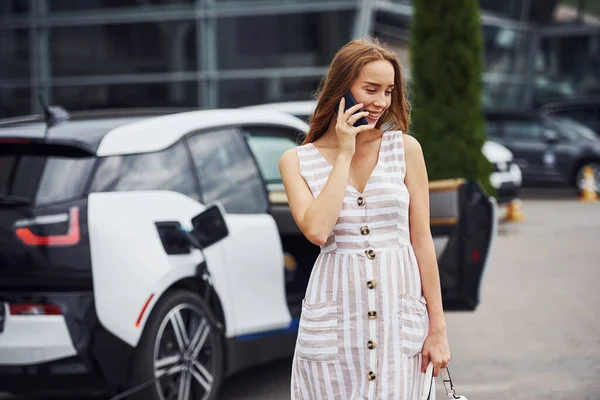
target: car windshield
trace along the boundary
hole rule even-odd
[[[85,183],[93,164],[93,158],[74,158],[43,155],[13,154],[0,154],[0,197],[7,199],[21,199],[23,204],[41,205],[65,200],[83,195]]]
[[[573,140],[585,138],[586,139],[596,140],[598,138],[594,131],[582,124],[574,120],[568,118],[556,117],[550,117],[551,121],[556,124],[560,126],[562,133],[566,135],[569,139],[573,139]]]
[[[289,138],[272,136],[248,136],[248,142],[264,179],[267,184],[282,183],[282,181],[279,170],[279,161],[282,154],[288,149],[293,148],[298,145],[294,141]]]

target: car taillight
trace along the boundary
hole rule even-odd
[[[9,313],[14,316],[23,315],[62,315],[61,309],[58,306],[49,304],[9,304]]]
[[[30,220],[20,220],[15,223],[16,234],[25,244],[33,246],[61,246],[74,245],[79,243],[81,235],[80,228],[79,207],[72,207],[68,214],[59,214],[37,217]],[[34,233],[31,229],[33,227],[41,227],[64,222],[68,222],[68,229],[66,233],[62,234],[40,235]]]

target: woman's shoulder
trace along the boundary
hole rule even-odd
[[[405,147],[407,151],[421,151],[421,146],[419,142],[414,136],[407,134],[402,134],[402,139],[404,143],[404,147]]]
[[[280,158],[280,163],[297,163],[303,159],[309,156],[313,153],[313,147],[311,143],[305,143],[307,144],[302,144],[288,149],[283,152]]]

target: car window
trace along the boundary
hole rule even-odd
[[[267,184],[278,183],[282,183],[279,168],[279,161],[283,153],[287,150],[296,147],[301,140],[300,132],[284,127],[245,127],[244,132],[246,135],[249,146],[252,151],[264,180]]]
[[[534,121],[512,121],[504,121],[504,137],[511,139],[536,140],[542,139],[542,126],[538,123]]]
[[[27,198],[33,205],[42,205],[71,199],[82,195],[94,162],[93,157],[81,158],[74,158],[44,155],[13,154],[2,154],[0,158],[0,194],[17,196]]]
[[[574,120],[566,118],[554,118],[550,117],[550,121],[557,125],[561,128],[561,133],[568,138],[574,140],[581,139],[581,138],[594,140],[598,138],[597,137],[594,131],[585,125]]]
[[[202,200],[207,204],[217,200],[222,202],[227,212],[237,214],[264,213],[267,209],[268,203],[263,183],[256,165],[240,132],[234,129],[221,130],[196,134],[188,139],[189,145],[193,160],[199,179]]]
[[[96,172],[90,191],[95,192],[124,191],[151,190],[171,190],[199,200],[199,196],[196,187],[189,158],[181,141],[164,150],[149,153],[119,156],[112,156],[101,159],[100,164]]]
[[[308,123],[312,114],[298,113],[294,113],[293,115],[298,118],[302,120],[307,123]]]

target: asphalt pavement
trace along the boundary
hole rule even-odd
[[[491,263],[484,276],[481,303],[475,313],[455,312],[446,314],[452,355],[450,369],[457,393],[465,395],[469,400],[600,400],[600,303],[598,293],[600,285],[600,204],[579,203],[570,190],[560,191],[527,190],[523,196],[524,222],[501,223],[493,250]],[[220,400],[275,400],[289,399],[290,360],[283,360],[240,373],[225,382]],[[437,384],[438,399],[447,398],[439,378]]]

